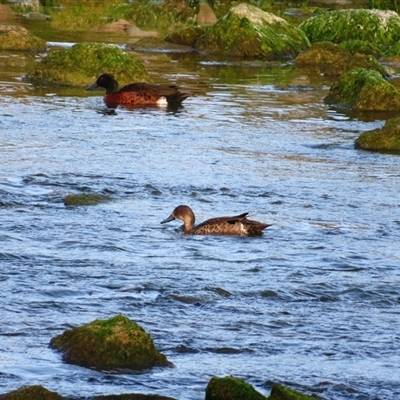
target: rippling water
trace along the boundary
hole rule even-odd
[[[260,64],[247,66],[150,56],[147,65],[157,82],[171,81],[194,94],[177,110],[150,108],[106,110],[100,92],[87,94],[79,90],[34,87],[14,79],[26,72],[25,60],[1,54],[0,63],[21,60],[0,74],[0,219],[0,273],[1,306],[0,392],[38,383],[67,397],[136,392],[164,394],[181,399],[202,399],[207,382],[213,376],[234,375],[245,379],[268,396],[272,381],[329,399],[400,399],[400,342],[399,157],[353,150],[354,139],[362,132],[383,125],[381,120],[364,121],[331,111],[321,102],[331,83],[294,71],[290,66],[275,68]],[[152,336],[156,345],[175,366],[132,375],[106,374],[63,363],[59,355],[47,346],[51,338],[68,328],[121,313],[140,323]],[[179,203],[192,206],[199,221],[215,216],[249,211],[252,218],[273,224],[261,238],[189,237],[181,235],[178,223],[159,225]],[[100,192],[113,196],[113,202],[90,207],[68,208],[62,204],[67,193]]]

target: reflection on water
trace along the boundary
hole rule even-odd
[[[320,77],[309,77],[288,65],[281,68],[263,65],[235,65],[168,56],[149,57],[147,65],[156,82],[170,82],[193,94],[180,109],[151,108],[108,110],[103,103],[101,94],[90,94],[78,88],[36,87],[20,80],[32,56],[14,67],[2,52],[0,79],[0,209],[2,229],[0,233],[1,343],[0,392],[39,383],[66,396],[138,392],[168,395],[181,399],[201,399],[210,376],[233,374],[247,380],[268,395],[271,381],[284,383],[300,390],[315,393],[327,399],[394,399],[400,395],[397,367],[399,363],[399,276],[398,157],[353,150],[354,139],[362,132],[383,125],[383,120],[361,120],[329,110],[322,100],[330,85]],[[151,333],[157,347],[174,363],[174,368],[157,369],[134,375],[109,375],[62,363],[59,355],[48,347],[50,338],[73,326],[120,313],[127,315]],[[252,218],[272,223],[262,238],[186,237],[174,226],[159,223],[178,203],[192,206],[199,221],[215,216],[249,211]],[[101,192],[112,196],[114,201],[92,207],[64,208],[63,199],[68,193]]]

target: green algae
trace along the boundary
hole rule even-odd
[[[70,194],[66,196],[64,200],[64,204],[67,206],[80,206],[95,205],[100,203],[109,201],[113,198],[107,195],[99,194],[84,193],[82,194]]]
[[[86,325],[68,330],[62,334],[51,339],[50,345],[62,353],[63,357],[66,362],[100,370],[122,370],[126,369],[141,370],[157,366],[165,366],[170,365],[165,355],[157,351],[150,336],[141,326],[122,315],[118,315],[107,320],[96,320]]]
[[[295,390],[285,386],[278,384],[273,384],[270,396],[269,396],[268,400],[314,400],[318,399],[318,397],[305,394],[299,392]]]
[[[335,105],[340,108],[349,109],[356,111],[396,111],[400,110],[400,92],[392,85],[383,78],[377,71],[361,68],[357,68],[346,73],[340,76],[336,82],[331,87],[329,93],[324,100],[327,104]]]
[[[118,82],[122,85],[137,81],[146,82],[152,82],[141,60],[133,55],[123,51],[116,46],[98,43],[89,43],[83,42],[75,45],[68,49],[62,50],[55,50],[49,53],[41,62],[36,64],[27,76],[30,81],[37,84],[51,84],[71,86],[86,86],[92,84],[98,76],[106,72],[114,75]]]
[[[325,12],[315,17],[308,19],[300,24],[299,28],[305,32],[310,42],[329,41],[336,43],[340,43],[349,40],[359,40],[372,43],[382,47],[386,47],[391,45],[400,40],[400,17],[393,11],[368,10],[358,9],[348,9]]]
[[[393,118],[386,121],[385,125],[381,128],[369,131],[363,133],[356,139],[355,144],[355,148],[364,150],[396,154],[400,154],[400,119],[399,117]]]
[[[20,388],[14,391],[8,393],[0,397],[4,400],[28,400],[26,399],[33,400],[61,400],[64,398],[55,392],[50,391],[42,386],[38,385],[30,386]]]
[[[25,28],[17,26],[4,25],[0,25],[0,50],[27,51],[42,51],[46,49],[47,43],[43,40],[28,32]]]
[[[215,25],[208,27],[195,43],[195,47],[201,51],[209,54],[236,57],[267,59],[272,59],[286,57],[292,57],[309,47],[309,41],[302,31],[286,22],[285,20],[272,14],[263,11],[256,7],[244,3],[230,9],[230,10],[224,17],[219,19]]]
[[[206,391],[205,400],[266,400],[267,398],[263,395],[254,389],[252,385],[241,379],[231,376],[225,377],[212,377],[209,382],[207,386]]]
[[[352,54],[341,46],[338,45],[331,42],[318,42],[313,44],[309,50],[298,55],[294,61],[295,65],[298,67],[307,68],[311,69],[313,73],[322,74],[326,76],[337,76],[356,68],[362,68],[374,70],[378,72],[384,77],[388,76],[388,74],[383,66],[379,64],[375,58],[369,55],[356,53]]]

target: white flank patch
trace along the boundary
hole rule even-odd
[[[167,106],[168,104],[167,100],[165,96],[163,96],[159,98],[156,103],[157,103],[158,106]]]

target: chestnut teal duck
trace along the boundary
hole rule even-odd
[[[113,106],[121,104],[128,106],[153,105],[167,106],[168,105],[178,105],[188,97],[189,93],[181,93],[176,86],[172,85],[171,86],[145,83],[132,83],[125,86],[118,90],[118,83],[111,74],[103,74],[98,77],[95,83],[85,89],[88,90],[93,90],[100,87],[107,89],[104,98],[105,105]]]
[[[234,216],[226,216],[209,219],[195,226],[195,216],[191,208],[186,205],[180,205],[174,209],[170,216],[162,221],[161,224],[177,219],[184,221],[183,232],[186,234],[205,235],[207,234],[224,235],[249,236],[261,236],[263,230],[271,225],[264,223],[247,219],[248,212]]]

